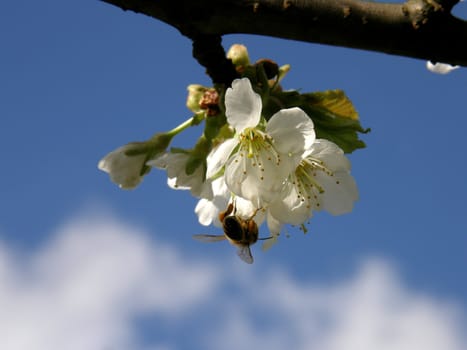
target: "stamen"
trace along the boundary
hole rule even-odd
[[[271,144],[272,140],[270,136],[255,128],[248,128],[241,134],[240,141],[240,149],[244,150],[246,157],[252,160],[248,163],[255,168],[256,165],[261,172],[265,172],[263,161],[273,162],[277,167],[280,163],[280,156]],[[259,179],[263,180],[264,176],[260,176]],[[246,165],[244,162],[244,170],[246,170]]]

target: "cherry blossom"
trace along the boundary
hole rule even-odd
[[[252,202],[258,207],[262,207],[266,203],[272,201],[275,195],[280,191],[287,176],[294,170],[309,147],[313,144],[315,137],[313,123],[303,110],[296,108],[283,109],[274,114],[266,124],[261,118],[262,104],[261,97],[253,91],[250,81],[244,78],[233,81],[231,88],[226,91],[225,102],[227,122],[235,129],[234,137],[225,141],[212,150],[207,159],[207,178],[213,177],[223,171],[227,187],[234,194]]]
[[[323,139],[316,139],[309,153],[302,160],[293,173],[291,173],[286,181],[278,198],[269,205],[268,209],[272,217],[283,224],[302,225],[311,217],[314,211],[324,210],[334,215],[340,215],[351,211],[354,203],[358,198],[358,191],[354,180],[350,173],[350,162],[339,147],[330,141]]]

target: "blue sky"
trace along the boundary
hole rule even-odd
[[[0,118],[0,155],[4,166],[0,176],[0,309],[0,348],[9,350],[28,349],[162,349],[292,347],[299,349],[414,349],[461,349],[466,340],[461,331],[467,324],[467,281],[465,277],[467,237],[467,160],[465,150],[467,72],[463,67],[444,77],[427,72],[424,61],[373,53],[254,36],[234,35],[223,38],[226,49],[233,43],[245,43],[253,60],[265,57],[293,67],[282,85],[309,91],[343,88],[357,107],[363,125],[373,130],[363,137],[368,147],[351,155],[352,170],[361,194],[352,214],[336,217],[320,213],[312,219],[307,236],[294,229],[267,253],[253,246],[254,265],[242,264],[229,244],[206,245],[191,239],[193,233],[219,233],[215,228],[200,227],[193,211],[196,201],[186,192],[168,189],[164,172],[153,171],[135,191],[121,191],[96,166],[101,156],[130,141],[143,140],[158,131],[170,129],[191,116],[185,105],[187,84],[209,84],[209,79],[191,56],[191,42],[163,23],[96,1],[79,2],[49,0],[41,3],[20,1],[6,3],[0,15]],[[175,146],[189,146],[201,131],[196,129],[174,140]],[[457,12],[467,18],[466,4],[460,4]]]

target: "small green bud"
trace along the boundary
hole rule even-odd
[[[280,82],[290,70],[291,68],[292,67],[288,64],[282,65],[284,66],[279,67],[278,76],[278,81]]]
[[[229,58],[236,67],[237,71],[243,71],[245,67],[249,65],[250,63],[248,52],[246,46],[239,44],[235,44],[230,47],[230,48],[227,53],[227,58]]]
[[[202,110],[200,103],[207,88],[201,85],[197,84],[192,84],[187,87],[188,93],[188,95],[186,103],[187,108],[193,112],[194,113],[200,113]]]

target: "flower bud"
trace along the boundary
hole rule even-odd
[[[202,109],[200,105],[200,103],[207,89],[207,88],[201,85],[197,84],[192,84],[187,87],[188,93],[188,95],[186,103],[187,108],[193,112],[194,113],[200,113]]]
[[[281,81],[290,70],[291,68],[292,67],[288,64],[282,65],[284,66],[279,67],[278,74],[278,80]]]
[[[248,66],[250,62],[248,53],[247,48],[243,45],[239,44],[235,44],[230,47],[230,48],[227,53],[227,58],[229,58],[235,66],[236,66],[237,70],[243,70],[245,66]]]
[[[127,151],[131,149],[132,144],[127,144],[111,152],[99,161],[98,168],[103,171],[108,173],[112,181],[118,185],[123,189],[133,189],[140,183],[144,175],[143,169],[145,166],[146,154],[142,153],[135,155],[128,155]]]
[[[147,161],[162,153],[166,150],[172,139],[173,135],[166,133],[158,133],[149,140],[142,142],[133,142],[120,147],[108,154],[98,162],[98,168],[103,171],[108,173],[112,181],[118,185],[123,189],[132,189],[138,186],[142,179],[150,170],[150,166],[146,165]]]

